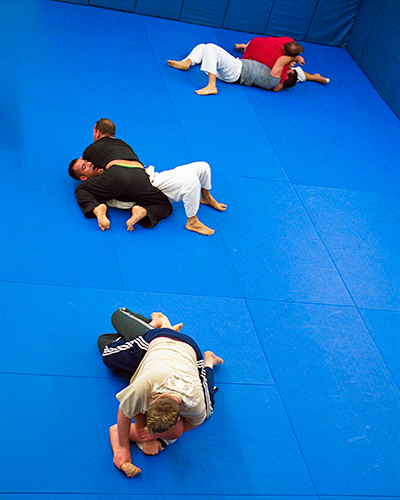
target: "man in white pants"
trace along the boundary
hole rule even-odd
[[[225,211],[227,206],[216,201],[210,194],[211,186],[211,170],[209,164],[203,161],[199,161],[177,167],[171,170],[156,173],[152,165],[145,170],[149,176],[151,184],[165,194],[171,202],[183,201],[187,218],[186,229],[205,235],[211,235],[216,232],[198,220],[197,214],[200,204],[208,205],[219,211]],[[76,160],[73,169],[77,179],[84,180],[100,175],[103,170],[98,169],[90,162],[81,158]],[[109,119],[100,119],[95,125],[93,132],[94,143],[104,137],[114,138],[115,132],[115,125]],[[136,204],[132,202],[125,202],[113,199],[105,203],[110,207],[122,209],[130,209]]]
[[[298,64],[303,65],[305,61],[301,55],[293,56],[284,55],[278,58],[272,69],[264,64],[251,60],[243,60],[236,58],[220,47],[214,44],[198,44],[190,53],[186,58],[180,61],[170,60],[167,61],[170,66],[177,69],[188,70],[191,66],[201,64],[201,70],[207,73],[209,80],[207,86],[201,89],[194,91],[199,95],[208,95],[217,94],[216,80],[217,78],[227,83],[237,83],[250,86],[257,86],[269,90],[280,91],[283,87],[288,88],[295,85],[298,76],[290,69],[284,83],[280,82],[281,75],[286,65],[297,62]]]

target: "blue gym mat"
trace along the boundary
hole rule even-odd
[[[215,42],[240,58],[233,45],[251,40],[250,34],[47,0],[16,1],[0,4],[1,118],[0,152],[3,161],[0,284],[4,343],[0,356],[2,457],[1,462],[0,500],[88,499],[176,499],[266,500],[399,498],[400,306],[399,296],[400,242],[399,121],[345,49],[304,43],[305,70],[332,78],[327,86],[307,82],[278,93],[218,82],[218,96],[201,97],[193,92],[208,80],[197,66],[185,72],[169,68],[167,59],[184,59],[196,43]],[[112,332],[111,314],[121,306],[146,315],[161,310],[196,340],[202,350],[211,349],[225,360],[214,372],[218,389],[213,417],[152,458],[132,445],[132,460],[143,472],[131,480],[113,466],[107,429],[116,422],[118,403],[114,395],[127,383],[104,366],[95,341],[100,334]],[[125,230],[129,212],[109,209],[110,230],[101,232],[95,219],[85,219],[74,198],[75,181],[67,176],[67,166],[92,140],[93,123],[104,116],[117,123],[116,136],[130,143],[143,163],[160,171],[201,159],[212,166],[212,196],[229,206],[225,213],[201,205],[198,218],[216,231],[209,238],[186,230],[183,204],[174,204],[174,214],[152,229]]]

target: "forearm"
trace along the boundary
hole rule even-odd
[[[120,409],[118,411],[117,423],[119,444],[121,448],[130,449],[130,440],[129,435],[130,433],[131,419],[124,415]]]
[[[280,78],[285,67],[296,59],[295,57],[288,56],[284,55],[286,56],[280,56],[276,61],[272,69],[271,70],[271,76],[278,78]]]
[[[87,218],[91,218],[95,217],[93,210],[101,204],[89,191],[85,189],[81,183],[75,190],[75,196],[78,203],[82,211]]]
[[[284,86],[283,83],[279,83],[277,86],[273,87],[272,91],[273,90],[275,92],[279,92],[283,87]]]

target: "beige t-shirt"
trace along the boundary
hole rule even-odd
[[[125,416],[132,418],[139,413],[145,414],[151,402],[160,395],[167,394],[178,397],[181,401],[181,410],[180,414],[190,425],[199,426],[206,419],[206,409],[203,391],[198,372],[196,355],[192,348],[183,342],[164,337],[156,339],[150,343],[150,347],[132,378],[129,386],[117,394],[117,398],[120,402],[120,409]]]

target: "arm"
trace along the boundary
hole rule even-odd
[[[187,431],[195,429],[197,427],[199,427],[188,423],[189,422],[184,421],[184,423],[183,432],[187,432]]]
[[[281,78],[283,72],[286,66],[291,64],[292,62],[296,62],[301,65],[305,64],[302,56],[297,56],[293,57],[284,55],[279,57],[271,70],[271,76],[278,78]],[[281,82],[273,88],[273,91],[276,92],[280,91],[283,87],[283,82]]]
[[[156,437],[148,433],[146,429],[145,430],[146,424],[146,416],[141,413],[134,416],[134,420],[140,437],[143,443],[143,447],[142,450],[144,454],[149,455],[155,455],[160,451],[161,447],[161,442],[157,441]]]
[[[119,446],[115,451],[113,461],[117,468],[121,469],[122,465],[127,462],[131,462],[130,445],[129,432],[130,434],[131,419],[125,416],[119,408],[117,419],[117,427]]]
[[[96,178],[81,182],[75,189],[75,196],[78,203],[82,211],[87,218],[93,218],[95,214],[94,214],[93,210],[101,204],[96,197],[91,191],[91,187],[94,181],[98,180]]]

